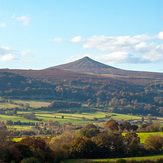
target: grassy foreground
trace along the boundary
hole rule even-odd
[[[62,163],[78,163],[93,162],[99,162],[104,163],[102,162],[106,163],[105,162],[113,161],[111,162],[119,160],[121,158],[115,158],[113,159],[70,159],[62,161]],[[150,156],[140,157],[132,157],[124,158],[122,159],[129,160],[134,160],[138,161],[147,160],[156,160],[162,158],[163,158],[163,154],[159,155]]]

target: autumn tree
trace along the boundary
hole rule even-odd
[[[70,154],[72,158],[95,158],[97,155],[97,147],[95,143],[90,139],[86,137],[77,137],[77,139],[76,137],[72,143],[71,142],[70,151],[71,153]]]
[[[43,139],[39,137],[35,138],[37,137],[27,137],[23,139],[18,143],[29,146],[33,153],[33,156],[40,160],[42,162],[54,162],[54,152],[48,147]]]
[[[112,142],[109,135],[106,133],[101,133],[97,135],[94,139],[95,142],[98,148],[98,151],[99,157],[103,158],[108,157],[111,155],[111,150],[110,148],[112,144]]]
[[[114,120],[110,121],[109,120],[106,124],[106,129],[107,129],[114,130],[112,131],[118,130],[118,126],[119,126],[118,122],[117,122]]]
[[[124,137],[124,141],[125,141],[131,144],[131,142],[135,139],[136,142],[136,139],[134,138],[138,138],[137,141],[139,143],[140,142],[140,138],[137,136],[139,135],[134,132],[131,132],[127,133]]]
[[[97,130],[97,127],[93,124],[86,124],[85,128],[87,129],[96,128]]]
[[[44,140],[42,138],[38,137],[37,138],[33,136],[34,137],[27,137],[23,139],[20,140],[20,144],[23,144],[29,146],[31,148],[38,149],[36,148],[43,149],[44,150],[46,146],[46,144]]]
[[[147,149],[152,149],[159,153],[161,150],[163,146],[163,137],[160,135],[151,135],[145,140],[144,147]]]
[[[124,121],[120,124],[120,129],[123,130],[125,129],[129,131],[132,129],[132,124],[131,126],[130,122]]]

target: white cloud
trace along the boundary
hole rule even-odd
[[[148,45],[147,44],[145,53],[141,56],[141,60],[143,61],[152,62],[156,62],[163,61],[163,44],[161,45],[156,45],[153,43],[152,43]]]
[[[73,38],[69,41],[76,43],[79,42],[81,42],[82,41],[81,36],[77,36]]]
[[[21,52],[21,56],[27,56],[31,54],[30,51],[30,49],[29,49],[25,51],[23,51]]]
[[[155,38],[154,37],[143,34],[144,35],[137,35],[133,37],[127,36],[112,37],[108,37],[101,35],[103,36],[95,36],[88,38],[84,40],[83,48],[98,49],[96,50],[105,51],[113,52],[116,51],[126,51],[124,52],[131,50],[132,46],[141,43],[143,41],[151,40]]]
[[[159,39],[163,39],[163,31],[159,33],[158,36]]]
[[[13,60],[15,57],[15,55],[11,54],[7,54],[3,55],[0,59],[1,62]]]
[[[104,35],[98,36],[94,36],[84,39],[81,38],[81,36],[77,36],[71,39],[70,41],[74,43],[80,42],[84,42],[83,43],[82,47],[86,49],[92,49],[98,51],[97,53],[100,52],[100,54],[96,55],[87,55],[96,60],[98,60],[104,63],[110,64],[121,63],[146,63],[163,61],[163,44],[159,43],[158,43],[158,41],[154,41],[160,39],[160,41],[159,42],[161,42],[163,38],[163,31],[154,36],[151,36],[146,34],[131,36],[119,36],[115,37],[111,36],[102,36]],[[69,59],[71,60],[75,57],[73,56]]]
[[[51,39],[48,41],[58,42],[59,43],[63,42],[63,39],[61,38],[53,38],[55,39]]]
[[[0,49],[0,55],[2,55],[12,53],[16,51],[16,50],[11,49],[7,46],[1,46]]]
[[[31,19],[29,17],[25,16],[20,16],[22,17],[17,17],[16,20],[21,21],[24,26],[30,25],[29,24]]]
[[[4,23],[2,23],[1,22],[0,27],[5,27],[7,25]]]

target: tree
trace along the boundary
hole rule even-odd
[[[90,99],[87,100],[87,101],[89,108],[92,103],[92,100]]]
[[[2,146],[6,143],[8,136],[9,133],[6,127],[0,127],[0,146]]]
[[[144,147],[147,149],[152,149],[159,153],[163,146],[163,137],[160,135],[150,135],[146,140],[144,144]]]
[[[70,154],[72,158],[95,158],[97,155],[97,147],[95,143],[90,139],[86,137],[77,137],[77,139],[76,137],[72,143],[71,142],[70,151],[71,153]]]
[[[149,115],[148,113],[147,117],[150,121],[152,115],[150,113]]]
[[[131,126],[130,122],[124,121],[120,124],[120,129],[123,130],[125,129],[129,131],[132,129],[132,124]]]
[[[119,126],[118,122],[117,122],[114,120],[110,121],[109,120],[106,124],[106,129],[110,129],[114,131],[117,130],[118,130],[118,126]]]
[[[135,131],[139,128],[138,127],[137,125],[132,125],[132,130]]]
[[[97,127],[93,124],[86,124],[85,128],[88,129],[94,128],[97,129]]]
[[[133,140],[134,139],[138,142],[139,143],[140,142],[140,138],[137,136],[139,135],[134,132],[130,132],[128,133],[124,136],[124,141],[125,141],[131,144],[131,143]],[[138,138],[139,139],[136,139],[134,138]]]
[[[98,149],[98,153],[100,158],[102,158],[109,157],[111,154],[111,150],[110,148],[112,144],[112,142],[110,138],[110,137],[111,136],[106,133],[101,133],[97,135],[94,139],[96,146],[97,144]]]
[[[100,130],[96,128],[89,128],[91,129],[87,129],[81,130],[81,134],[86,137],[90,138],[95,136],[100,133]]]
[[[23,144],[29,146],[31,148],[37,149],[38,148],[44,150],[46,146],[46,144],[44,140],[42,138],[38,137],[37,138],[33,136],[34,137],[27,137],[23,139],[20,140],[20,144]]]
[[[129,156],[133,157],[140,156],[141,152],[141,150],[140,146],[136,143],[132,143],[131,146],[130,144],[127,150]]]
[[[33,152],[31,150],[29,146],[18,143],[14,144],[14,146],[17,150],[21,152],[21,159],[31,157],[33,156]]]

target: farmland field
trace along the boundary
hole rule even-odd
[[[145,133],[137,133],[138,135],[139,138],[140,136],[140,143],[144,143],[145,141],[149,136],[150,135],[155,135],[159,134],[159,135],[163,136],[163,132],[147,132]],[[125,136],[126,133],[121,134],[124,136]]]
[[[38,101],[34,101],[30,100],[32,101],[28,100],[22,100],[24,101],[20,100],[12,100],[13,102],[25,104],[29,104],[31,106],[29,107],[37,108],[42,107],[46,107],[53,101],[48,102]]]
[[[23,117],[18,116],[4,115],[0,115],[0,121],[2,121],[6,122],[6,120],[12,120],[14,122],[18,121],[25,122],[30,122],[28,121],[33,122],[38,122],[40,121],[30,120],[29,120]]]
[[[12,104],[5,102],[1,102],[0,104],[0,108],[10,108],[8,109],[13,108],[17,107],[22,108],[22,107],[18,105]]]
[[[74,113],[68,113],[70,114],[64,113],[59,113],[51,112],[51,114],[47,113],[46,111],[41,113],[38,111],[34,112],[36,113],[36,117],[40,119],[46,120],[50,119],[54,121],[59,121],[61,123],[71,122],[74,126],[75,125],[79,124],[84,125],[88,123],[99,123],[105,121],[106,121],[110,118],[112,118],[116,120],[123,120],[121,119],[127,120],[132,118],[133,119],[140,119],[141,117],[136,116],[132,116],[132,117],[128,115],[120,114],[109,113],[99,112],[94,112],[92,113],[90,108],[90,113],[80,113],[82,114]],[[95,117],[99,119],[96,121],[93,120],[94,116]],[[86,120],[82,120],[83,116],[85,119]],[[110,117],[108,118],[104,117],[107,116],[106,115]],[[63,116],[64,116],[64,118],[60,118]]]
[[[137,116],[122,114],[121,114],[106,112],[101,112],[100,108],[95,108],[93,107],[89,108],[85,107],[81,107],[79,108],[57,108],[49,110],[50,109],[44,110],[35,110],[21,111],[17,111],[18,116],[12,115],[14,116],[6,115],[0,115],[0,121],[2,121],[6,122],[6,120],[12,120],[13,122],[21,120],[19,121],[24,122],[39,122],[41,121],[30,120],[22,117],[21,114],[30,113],[33,111],[35,112],[36,118],[38,118],[47,121],[50,119],[54,121],[59,121],[60,124],[70,122],[74,125],[81,124],[79,125],[84,125],[88,123],[95,123],[99,124],[100,122],[104,122],[109,120],[110,118],[114,119],[118,121],[125,120],[139,120],[143,117]],[[12,99],[12,101],[16,103],[29,104],[29,106],[34,108],[47,107],[50,103],[52,101],[42,101],[22,100],[16,100]],[[9,108],[15,107],[20,107],[19,105],[15,105],[7,103],[0,103],[2,106],[2,104]],[[57,113],[58,110],[72,110],[72,113]],[[20,129],[20,128],[15,126],[19,131]],[[80,112],[82,113],[78,113],[78,110],[82,111]],[[97,118],[95,122],[94,118]],[[105,111],[110,108],[108,107]]]

